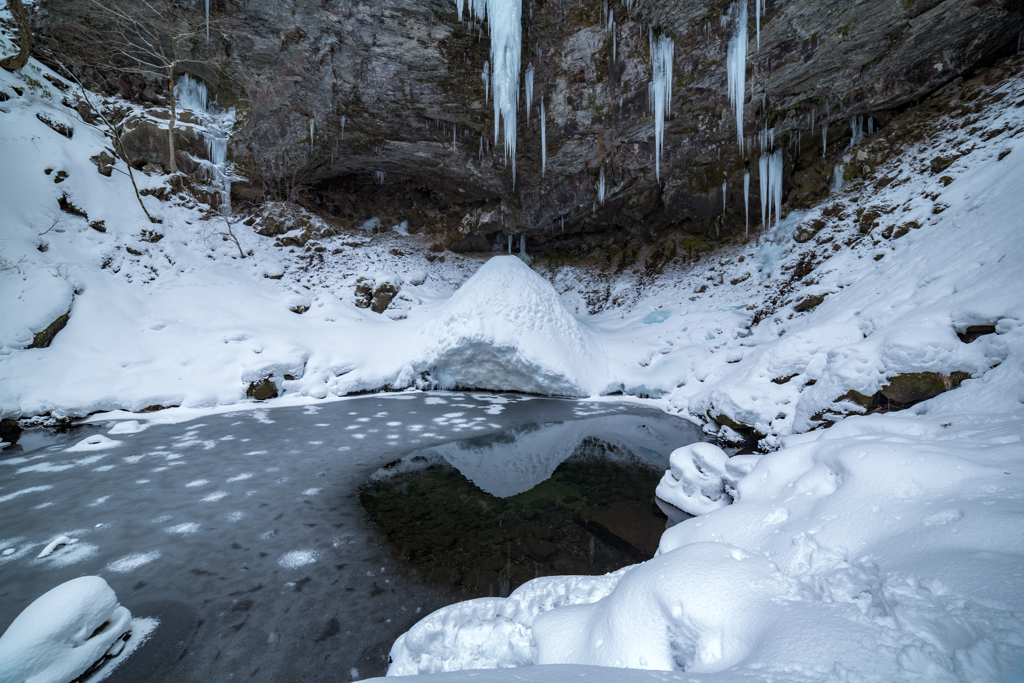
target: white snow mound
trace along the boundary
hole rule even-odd
[[[66,683],[80,676],[112,648],[119,649],[121,636],[130,628],[131,614],[128,609],[119,605],[115,594],[103,578],[87,576],[71,580],[56,587],[37,599],[20,614],[0,638],[0,660],[3,664],[2,681],[30,681],[34,683]]]
[[[693,515],[701,515],[730,504],[739,498],[736,488],[739,481],[750,472],[760,455],[742,455],[731,458],[719,447],[713,444],[698,442],[677,449],[670,455],[670,468],[663,477],[656,490],[656,495],[663,500]]]
[[[451,297],[434,318],[421,327],[414,345],[419,351],[403,373],[406,384],[410,384],[416,375],[427,370],[446,388],[464,387],[555,395],[585,396],[593,393],[593,361],[603,357],[603,345],[563,305],[553,287],[515,256],[499,256],[489,260]]]

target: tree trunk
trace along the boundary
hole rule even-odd
[[[170,163],[170,171],[173,175],[177,173],[177,167],[175,153],[174,135],[176,119],[176,105],[174,91],[174,69],[168,69],[168,85],[170,117],[168,124],[168,140]]]
[[[18,31],[19,52],[0,61],[0,66],[9,71],[19,70],[27,64],[31,52],[32,42],[32,35],[29,21],[28,12],[20,0],[8,0],[8,5],[10,9]]]

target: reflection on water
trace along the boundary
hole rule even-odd
[[[432,464],[460,463],[479,485],[515,497],[493,500],[524,512],[483,523],[472,532],[483,558],[501,557],[481,569],[479,592],[501,592],[502,571],[510,587],[558,561],[559,571],[591,571],[589,535],[575,520],[592,503],[571,477],[594,484],[596,469],[565,463],[554,480],[537,487],[591,434],[651,461],[698,437],[695,426],[637,405],[476,393],[382,394],[295,407],[256,407],[165,425],[94,424],[65,434],[27,429],[16,447],[0,452],[0,634],[34,598],[75,576],[102,575],[133,615],[160,619],[152,638],[107,679],[107,683],[190,683],[244,679],[254,682],[355,680],[384,673],[391,643],[427,613],[465,597],[465,591],[439,582],[446,565],[426,584],[414,563],[402,561],[360,505],[359,488],[386,463],[400,459],[395,471]],[[446,543],[440,523],[427,528],[425,511],[404,524],[428,539],[406,550],[409,555]],[[603,545],[598,536],[593,547],[594,560],[613,567],[629,551]],[[79,539],[41,559],[38,553],[59,534]],[[531,427],[542,421],[566,426],[588,421],[587,433]],[[564,552],[559,528],[577,533],[573,552]],[[506,526],[524,525],[514,544],[503,535]],[[445,548],[466,552],[461,533]],[[520,455],[490,445],[519,443]],[[383,498],[399,508],[403,497],[391,494]],[[506,463],[488,474],[486,461]],[[467,504],[465,516],[485,519]],[[646,506],[647,492],[631,502]],[[436,449],[411,462],[432,444]],[[621,476],[611,488],[623,488]]]
[[[536,425],[419,451],[383,466],[361,490],[362,505],[401,556],[420,568],[430,582],[461,588],[467,595],[507,595],[522,583],[539,576],[570,574],[601,574],[653,557],[667,518],[654,503],[655,488],[667,465],[667,455],[687,437],[678,426],[637,416],[621,415],[549,425]]]

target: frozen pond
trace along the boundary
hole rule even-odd
[[[529,492],[566,462],[571,482],[556,474],[551,503],[536,504],[523,524],[542,527],[559,521],[554,512],[576,515],[588,500],[566,509],[572,483],[586,476],[588,448],[612,449],[616,466],[665,468],[670,449],[699,439],[699,430],[684,421],[634,405],[474,393],[378,394],[311,406],[245,410],[174,425],[157,425],[137,433],[110,433],[111,425],[84,427],[64,436],[26,431],[19,445],[0,454],[0,554],[0,602],[0,633],[35,597],[71,578],[95,573],[104,577],[135,616],[160,619],[152,639],[109,677],[107,681],[345,681],[383,674],[391,642],[426,613],[485,588],[432,577],[387,540],[361,505],[360,488],[387,465],[400,476],[413,476],[425,461],[433,472],[455,470],[492,497],[530,503]],[[36,558],[45,545],[61,533],[79,540],[43,559]],[[563,568],[582,573],[594,572],[577,552]],[[487,578],[507,590],[513,560],[507,558],[504,583],[500,568]],[[511,588],[527,578],[525,554],[520,552]],[[617,562],[623,548],[602,553]],[[87,439],[96,443],[70,450]]]

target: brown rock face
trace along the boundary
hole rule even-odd
[[[527,113],[521,89],[515,164],[505,162],[503,140],[495,140],[493,103],[487,100],[481,75],[490,50],[486,27],[457,20],[453,4],[422,0],[329,0],[285,6],[268,0],[243,0],[228,11],[216,1],[212,7],[226,27],[218,40],[227,62],[224,70],[193,68],[225,104],[237,104],[242,124],[229,150],[240,171],[281,197],[297,193],[315,196],[331,212],[408,218],[413,229],[445,233],[452,246],[470,250],[495,247],[494,232],[527,234],[527,249],[564,248],[582,252],[625,250],[631,241],[650,244],[678,232],[714,238],[744,229],[743,172],[751,170],[751,225],[759,221],[757,132],[771,126],[784,152],[785,196],[794,190],[794,205],[806,206],[823,198],[833,169],[850,138],[850,116],[871,116],[882,131],[897,109],[928,95],[1016,39],[1024,24],[1021,3],[1002,0],[931,0],[842,3],[796,0],[768,2],[757,39],[752,0],[749,10],[744,127],[747,148],[741,152],[726,92],[726,50],[734,27],[729,2],[668,0],[627,12],[625,6],[610,2],[617,25],[612,35],[601,3],[523,3],[522,65],[536,68],[532,108]],[[654,125],[647,97],[652,68],[648,55],[648,27],[675,39],[671,111],[666,120],[660,184],[655,180]],[[500,205],[500,220],[482,221],[463,234],[460,221],[467,212]],[[46,0],[42,18],[85,11],[70,0]],[[538,102],[545,102],[547,165],[542,175]],[[600,168],[606,176],[607,201],[597,204]],[[129,83],[140,98],[152,98],[148,84]],[[821,124],[829,123],[828,148],[823,159]]]

